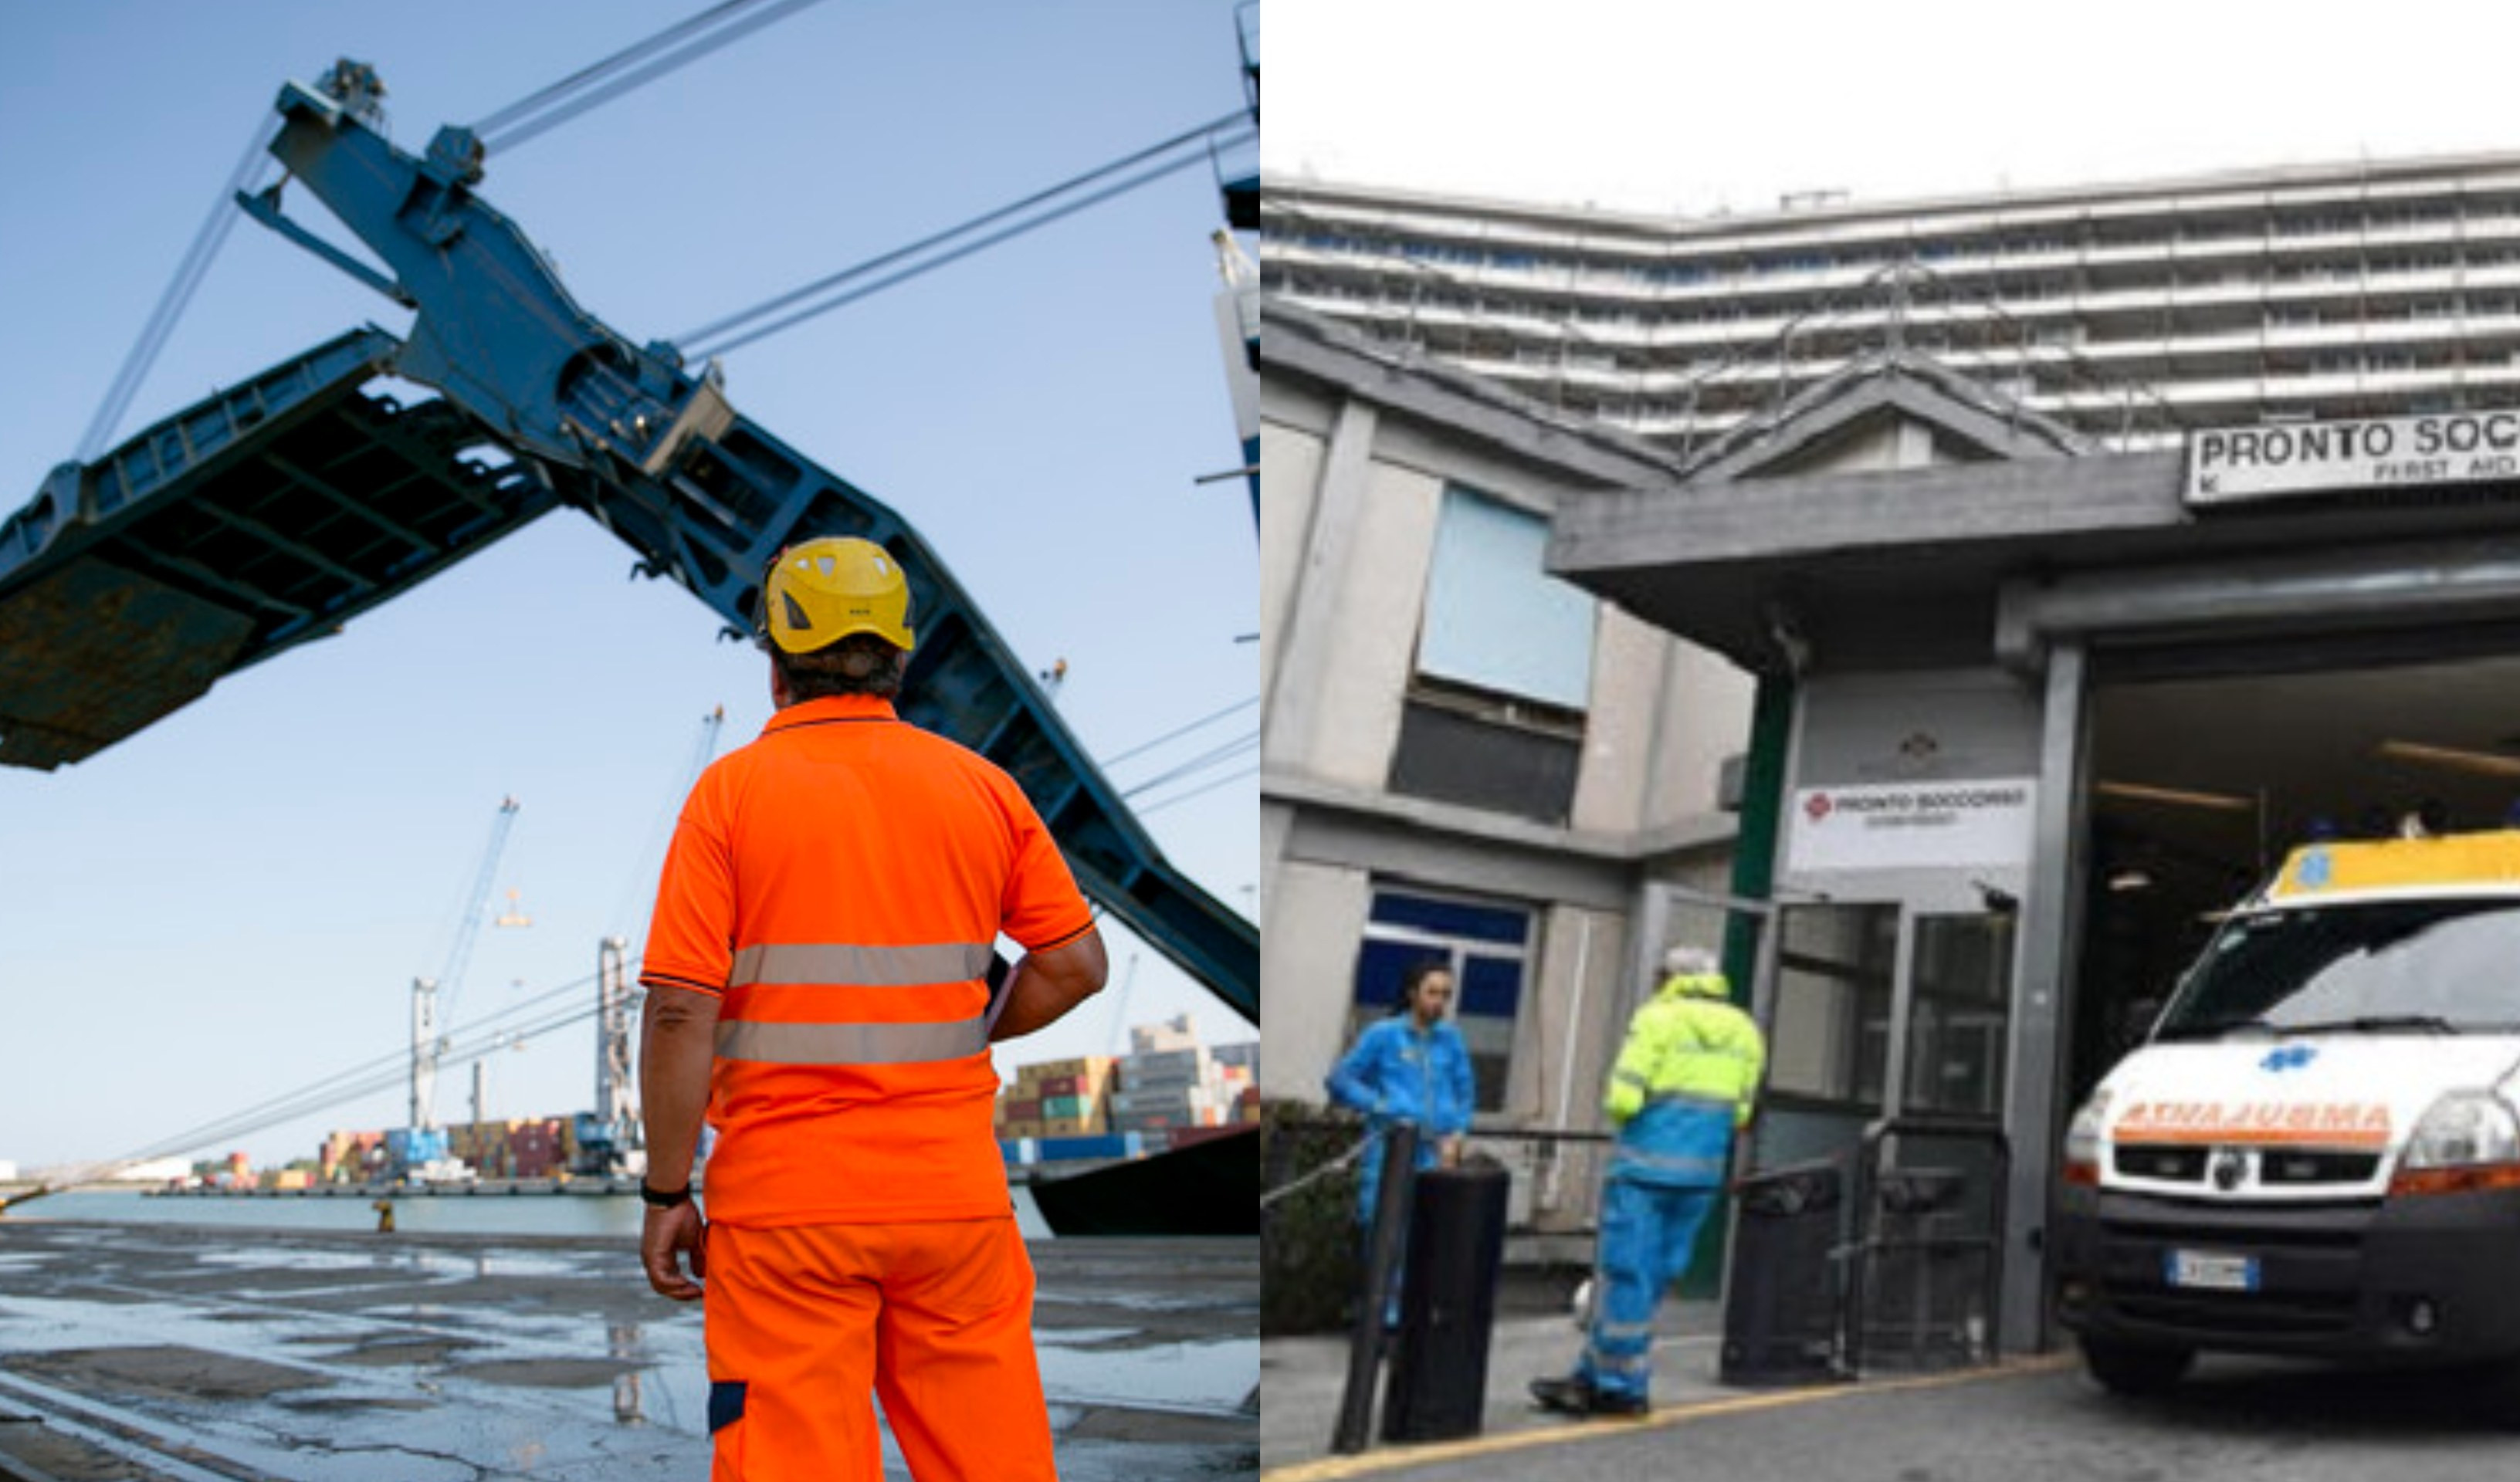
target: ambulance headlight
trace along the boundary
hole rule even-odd
[[[2112,1092],[2105,1088],[2096,1091],[2076,1112],[2069,1122],[2064,1141],[2062,1175],[2066,1183],[2090,1187],[2097,1185],[2100,1146]]]
[[[2470,1167],[2520,1162],[2520,1125],[2509,1106],[2491,1092],[2461,1091],[2445,1094],[2428,1108],[2412,1132],[2400,1166],[2411,1170]]]

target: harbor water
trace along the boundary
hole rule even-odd
[[[338,1194],[159,1194],[120,1190],[80,1190],[47,1196],[0,1216],[0,1224],[13,1217],[60,1221],[94,1221],[318,1232],[373,1232],[378,1220],[371,1204],[382,1195],[364,1190]],[[392,1193],[397,1231],[414,1234],[564,1235],[636,1241],[642,1223],[642,1206],[635,1194],[520,1192]],[[1029,1242],[1054,1238],[1027,1190],[1017,1185],[1011,1189],[1017,1225]]]

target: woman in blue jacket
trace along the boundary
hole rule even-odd
[[[1403,977],[1400,1004],[1391,1016],[1370,1025],[1326,1080],[1327,1092],[1335,1103],[1363,1113],[1373,1141],[1362,1160],[1359,1224],[1370,1230],[1376,1202],[1385,1148],[1382,1133],[1395,1122],[1414,1122],[1419,1130],[1417,1163],[1420,1169],[1458,1161],[1473,1103],[1473,1081],[1467,1048],[1457,1026],[1446,1015],[1455,994],[1453,974],[1445,962],[1429,961],[1411,967]]]

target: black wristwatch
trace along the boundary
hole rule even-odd
[[[651,1207],[661,1209],[670,1209],[687,1203],[691,1200],[692,1192],[689,1186],[670,1191],[657,1190],[643,1180],[639,1192],[644,1202]]]

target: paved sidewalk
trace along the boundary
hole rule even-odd
[[[1265,1471],[1328,1457],[1346,1386],[1350,1345],[1345,1334],[1264,1338],[1261,1351],[1261,1461]],[[1533,1378],[1569,1372],[1583,1337],[1569,1315],[1500,1317],[1491,1335],[1482,1433],[1493,1436],[1524,1431],[1623,1423],[1615,1420],[1579,1421],[1538,1409],[1525,1387]],[[1657,1412],[1734,1399],[1758,1393],[1717,1382],[1722,1324],[1717,1302],[1666,1300],[1658,1313],[1652,1403]],[[1378,1448],[1381,1408],[1378,1386],[1372,1439]]]

